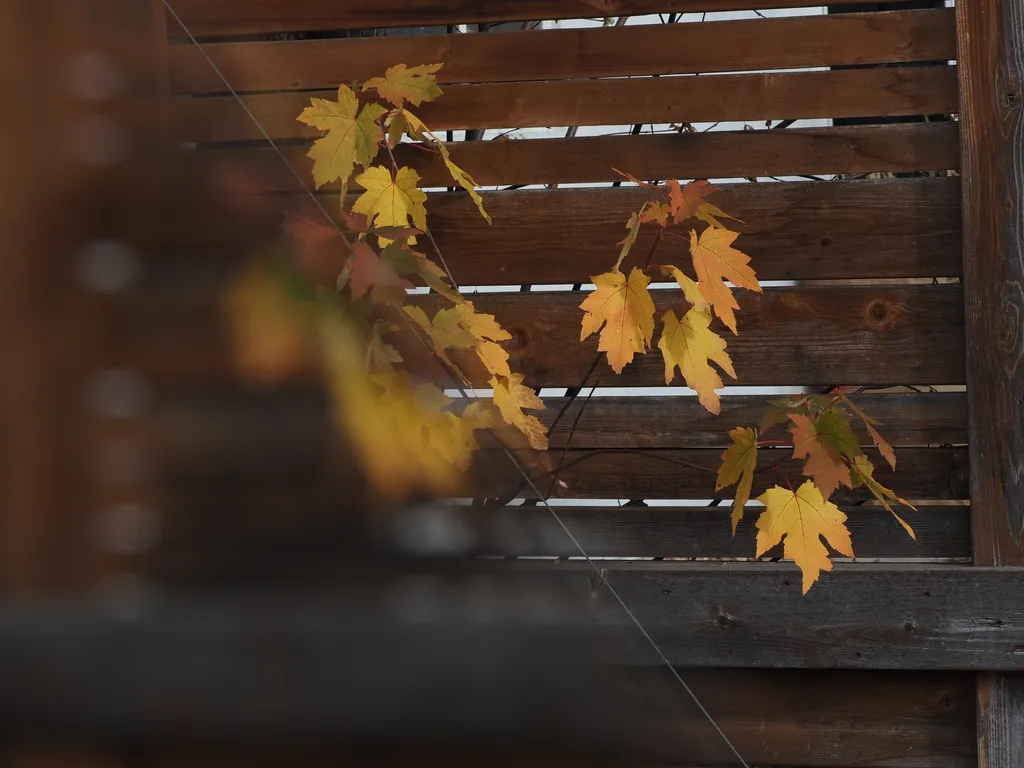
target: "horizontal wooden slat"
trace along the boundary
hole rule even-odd
[[[448,86],[439,101],[423,105],[416,113],[434,130],[481,128],[537,127],[814,118],[844,118],[952,113],[957,111],[956,67],[943,67],[886,68],[789,73],[506,83]],[[275,139],[318,136],[319,132],[295,119],[314,97],[334,100],[334,91],[322,91],[242,96],[250,116],[234,97],[180,98],[171,101],[175,135],[180,142],[220,142],[264,139],[263,130]]]
[[[955,122],[943,122],[752,131],[721,131],[697,133],[458,142],[451,146],[451,158],[482,186],[609,182],[623,179],[613,168],[622,169],[641,179],[688,178],[725,178],[844,173],[911,172],[959,168],[958,130]],[[312,188],[312,162],[302,147],[284,149],[285,158],[305,182],[303,186],[275,150],[269,148],[210,150],[209,158],[236,163],[262,179],[274,191],[292,192]],[[440,157],[414,146],[399,146],[395,154],[399,164],[414,168],[420,175],[422,187],[451,187],[452,179]]]
[[[300,511],[279,503],[279,514],[271,516],[274,505],[248,497],[200,501],[183,494],[168,498],[159,507],[164,523],[157,559],[178,569],[176,578],[235,579],[273,579],[275,574],[291,579],[325,571],[351,538],[351,529],[336,515],[314,505]],[[731,531],[729,503],[714,507],[555,507],[560,518],[589,557],[753,558],[756,552],[754,523],[762,509],[749,507],[734,537]],[[915,531],[916,539],[909,538],[890,513],[877,507],[843,505],[857,558],[970,558],[969,507],[953,505],[899,511]],[[580,550],[546,508],[538,506],[480,507],[466,512],[480,530],[474,552],[487,555],[579,557]],[[781,557],[781,549],[772,550],[767,557]]]
[[[1020,576],[1014,569],[976,568],[967,573],[967,566],[926,566],[836,565],[833,574],[827,574],[805,595],[800,595],[800,576],[795,568],[770,564],[702,565],[666,564],[608,565],[604,575],[672,662],[690,665],[774,666],[903,669],[1021,669],[1020,654],[1024,644],[1024,599],[1017,587]]]
[[[267,453],[271,464],[276,456],[303,450],[311,461],[331,428],[326,398],[317,391],[249,391],[235,389],[170,396],[133,423],[147,441],[154,441],[166,455],[197,456],[195,460],[216,462],[217,457]],[[756,426],[769,406],[769,395],[723,395],[721,414],[713,415],[690,396],[582,396],[570,402],[565,398],[544,398],[548,409],[537,415],[547,426],[565,409],[557,427],[549,435],[552,447],[601,448],[717,448],[731,444],[726,432],[739,424]],[[881,424],[880,430],[895,447],[966,443],[966,406],[963,392],[850,395],[853,402]],[[866,433],[855,425],[855,431],[865,446],[872,444]]]
[[[173,740],[175,753],[160,752],[159,766],[224,765],[241,742],[259,750],[227,764],[267,767],[295,763],[299,741],[302,765],[337,766],[339,738],[381,707],[404,717],[404,733],[421,727],[425,716],[419,695],[435,702],[450,685],[455,696],[466,684],[445,678],[439,686],[440,665],[457,664],[448,647],[430,662],[434,675],[420,666],[428,649],[414,643],[423,627],[406,629],[406,650],[389,660],[385,676],[372,674],[397,644],[388,634],[378,652],[367,642],[349,642],[353,629],[334,603],[295,611],[263,610],[249,602],[237,608],[223,604],[194,612],[185,607],[165,608],[132,622],[77,613],[4,619],[5,688],[0,708],[25,731],[109,743],[130,740],[142,755]],[[975,765],[973,679],[960,673],[799,670],[682,669],[681,675],[744,757],[755,765],[906,768],[968,768]],[[658,744],[666,765],[685,755],[688,763],[727,766],[735,759],[713,728],[665,669],[634,669],[613,675],[622,687],[606,685],[608,671],[591,673],[609,708],[620,713],[617,726],[645,717],[643,748]],[[493,670],[466,692],[492,707],[499,682]],[[558,685],[534,665],[521,673],[538,676],[540,685]],[[196,758],[199,745],[220,747],[208,762]],[[355,698],[352,685],[369,677],[375,686]],[[428,716],[426,720],[446,729],[451,718]],[[304,648],[283,663],[281,648]],[[505,651],[500,637],[485,659]],[[464,676],[477,666],[463,659]],[[552,713],[557,722],[569,713]]]
[[[762,280],[958,276],[962,272],[959,179],[952,177],[724,185],[712,201],[743,221],[728,223],[742,234],[736,245],[752,256],[752,266]],[[456,280],[465,285],[583,282],[611,267],[617,255],[624,222],[650,197],[647,191],[631,187],[613,188],[503,191],[482,194],[494,224],[489,227],[465,193],[431,193],[427,205],[430,228]],[[678,263],[681,243],[674,238],[661,238],[652,257],[653,263]],[[324,213],[304,194],[281,202],[281,206],[321,221]],[[653,228],[644,228],[627,263],[643,264],[655,241]],[[337,202],[324,198],[322,207],[333,214]],[[204,261],[220,255],[220,251],[201,251]],[[171,257],[180,264],[181,252],[175,249]]]
[[[516,0],[512,2],[481,2],[477,0],[448,0],[442,4],[434,0],[376,0],[372,4],[360,0],[203,0],[175,0],[172,7],[195,37],[241,35],[279,32],[445,25],[453,24],[645,15],[654,13],[744,10],[760,7],[769,8],[812,6],[811,0],[599,0]],[[172,39],[185,36],[184,31],[171,20],[168,26]],[[836,0],[833,5],[852,5],[865,0]]]
[[[718,449],[671,450],[613,449],[570,449],[553,457],[560,470],[530,470],[539,493],[561,498],[664,499],[695,499],[730,498],[731,489],[716,494],[714,487],[722,451]],[[297,506],[324,498],[322,488],[316,485],[329,471],[324,463],[310,463],[301,452],[281,457],[273,466],[243,456],[225,457],[219,462],[198,462],[187,456],[177,456],[174,463],[152,455],[155,481],[170,492],[186,494],[197,502],[226,504],[232,499],[288,493]],[[876,478],[906,499],[944,500],[966,498],[966,449],[962,448],[901,448],[896,473],[877,460]],[[502,498],[538,497],[506,455],[496,449],[478,452],[461,493],[467,496]],[[792,479],[800,478],[804,462],[791,459],[792,449],[761,449],[754,485],[756,493],[783,481],[780,472]],[[859,500],[870,497],[863,489],[839,489],[832,499]]]
[[[1019,572],[1009,568],[940,565],[838,564],[805,595],[801,595],[799,570],[787,563],[607,563],[602,563],[602,573],[673,664],[696,667],[742,667],[946,670],[1019,670],[1024,637],[1024,595],[1019,588]],[[147,669],[166,681],[183,682],[153,655],[149,664],[139,664],[139,653],[162,635],[190,646],[188,654],[180,644],[170,656],[166,642],[159,644],[165,659],[189,660],[207,643],[215,642],[220,663],[199,666],[204,685],[210,685],[209,669],[225,674],[236,660],[251,675],[253,656],[240,650],[266,648],[252,638],[292,638],[298,647],[324,649],[312,658],[345,660],[345,653],[328,653],[366,636],[364,628],[354,626],[340,599],[301,600],[283,594],[276,599],[246,600],[233,611],[225,600],[215,600],[193,613],[152,615],[147,622],[104,621],[66,635],[48,612],[41,619],[5,620],[2,634],[6,660],[20,659],[5,676],[7,692],[14,691],[13,676],[51,667],[30,662],[48,643],[61,645],[76,658],[103,636],[120,638],[119,650],[108,653],[127,674],[114,675],[111,680],[130,680],[132,692],[153,690],[139,682]],[[539,564],[495,563],[495,568],[564,575],[565,585],[591,597],[596,611],[631,627],[620,606],[594,589],[594,574],[586,563]],[[393,641],[408,650],[417,648],[414,626],[393,627]],[[637,659],[658,663],[649,646],[636,634]],[[290,668],[311,671],[297,656]],[[67,669],[81,672],[90,666],[68,663]],[[235,699],[246,700],[237,689],[225,688]],[[109,687],[99,686],[106,701],[112,700]],[[337,679],[320,669],[315,679]],[[379,612],[386,612],[392,604],[379,600]],[[80,706],[83,698],[64,698]]]
[[[738,377],[737,383],[745,385],[825,385],[962,384],[964,379],[963,302],[959,285],[768,288],[761,294],[739,293],[738,336],[727,338]],[[211,315],[209,305],[189,303],[178,291],[164,297],[148,296],[122,309],[120,320],[123,333],[115,364],[135,365],[157,378],[227,378],[230,355],[225,340],[217,335],[219,315]],[[582,293],[481,294],[473,299],[478,310],[494,314],[514,337],[506,345],[514,368],[524,373],[531,387],[580,386],[596,355],[597,336],[579,342]],[[604,386],[663,385],[664,369],[660,354],[639,357],[617,377],[602,363],[587,384]],[[656,305],[662,312],[679,303],[678,290],[654,291]],[[428,376],[433,367],[421,357],[422,349],[408,348],[409,357]],[[456,354],[466,370],[475,371],[472,361]]]
[[[439,75],[441,83],[538,80],[733,71],[916,61],[942,62],[956,58],[953,11],[949,9],[864,14],[850,14],[644,26],[465,35],[274,42],[209,44],[204,49],[236,91],[257,91],[335,88],[340,82],[365,81],[400,61],[409,65],[445,62]],[[224,92],[228,90],[201,51],[188,43],[169,49],[170,87],[174,93]]]

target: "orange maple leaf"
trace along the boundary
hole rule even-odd
[[[854,460],[860,453],[859,447],[853,435],[847,418],[839,410],[831,409],[823,413],[815,420],[797,412],[789,415],[794,426],[791,430],[794,447],[793,458],[807,458],[803,473],[812,478],[826,499],[842,484],[852,488],[849,466],[843,460],[844,455]]]
[[[647,287],[651,280],[639,269],[634,266],[628,278],[618,270],[591,277],[596,289],[579,306],[585,312],[582,324],[580,341],[584,340],[596,331],[601,330],[598,350],[606,353],[609,364],[616,373],[621,373],[626,364],[632,361],[634,354],[646,352],[653,336],[655,307]]]
[[[723,229],[708,227],[698,236],[694,229],[690,234],[690,248],[696,275],[701,292],[714,309],[715,313],[733,333],[737,332],[734,310],[740,308],[725,280],[736,286],[758,292],[762,290],[753,270],[748,265],[751,258],[731,246],[739,233]]]
[[[707,201],[706,197],[720,190],[705,180],[694,180],[682,187],[677,179],[667,181],[671,211],[674,220],[677,224],[691,218],[698,218],[715,227],[724,227],[715,217],[722,217],[740,221]]]

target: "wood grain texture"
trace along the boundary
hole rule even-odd
[[[327,398],[317,390],[248,390],[236,388],[164,394],[148,413],[134,421],[134,430],[172,455],[226,455],[264,448],[285,453],[296,449],[287,442],[307,440],[314,449],[331,429]],[[737,425],[757,426],[770,405],[768,396],[724,395],[720,415],[710,414],[692,396],[594,396],[588,400],[585,395],[570,402],[565,398],[543,398],[548,409],[537,415],[547,426],[568,406],[549,438],[554,449],[571,445],[578,448],[722,448],[732,443],[726,432]],[[883,435],[894,446],[966,445],[967,424],[965,394],[956,392],[917,394],[852,394],[853,403],[880,422]],[[854,431],[866,447],[872,443],[855,419]]]
[[[432,0],[377,0],[371,4],[360,0],[175,0],[172,6],[194,36],[225,36],[297,31],[382,28],[457,24],[645,15],[656,13],[743,10],[759,7],[771,8],[800,7],[811,4],[811,0],[515,0],[450,0],[442,4]],[[838,0],[833,5],[851,5],[864,0]],[[176,38],[185,36],[181,28],[172,28],[169,33]]]
[[[334,88],[341,82],[364,81],[400,61],[409,65],[445,62],[438,79],[443,83],[497,82],[713,72],[917,61],[944,61],[956,58],[953,10],[942,9],[899,12],[724,21],[703,23],[501,33],[243,43],[212,43],[203,48],[237,92]],[[179,94],[225,92],[224,84],[195,45],[171,46],[169,61],[172,92]]]
[[[971,496],[977,506],[972,515],[973,549],[976,563],[1024,566],[1024,323],[1024,58],[1024,5],[1014,0],[981,0],[957,5],[958,57],[962,66],[960,87],[964,184],[963,188],[964,262],[971,446],[977,451],[972,465]],[[982,675],[978,685],[978,740],[980,768],[1010,768],[1024,761],[1024,674],[1000,676]]]
[[[724,185],[712,201],[744,221],[729,224],[742,234],[737,246],[750,254],[758,275],[763,280],[956,276],[962,271],[959,178],[952,177]],[[577,283],[609,269],[616,255],[624,221],[650,197],[645,190],[624,188],[517,190],[481,193],[494,223],[489,227],[465,193],[430,193],[426,202],[431,229],[455,277],[462,285]],[[148,263],[139,290],[182,279],[185,272],[202,269],[219,270],[235,250],[222,247],[226,226],[217,217],[185,219],[148,203],[148,190],[116,211],[138,242],[147,244]],[[266,199],[271,206],[321,221],[324,214],[306,194]],[[679,261],[680,242],[665,237],[656,247],[653,263]],[[151,227],[161,215],[173,217],[172,242],[154,240]],[[654,244],[654,232],[643,229],[634,250],[645,259]],[[248,227],[253,236],[276,237],[269,227],[253,220]],[[319,202],[330,214],[337,210],[336,196],[324,195]]]
[[[956,67],[931,67],[861,69],[786,73],[477,84],[447,86],[440,100],[422,105],[415,113],[434,130],[667,123],[890,116],[950,113],[957,111]],[[233,96],[172,99],[174,133],[179,142],[215,142],[263,140],[261,128],[275,139],[319,136],[320,132],[296,119],[312,97],[336,100],[336,90],[242,96],[255,121]]]
[[[541,495],[571,499],[694,499],[731,498],[729,490],[715,494],[714,482],[722,451],[718,449],[570,449],[553,457],[560,470],[530,469],[531,476]],[[326,451],[312,458],[307,444],[300,450],[272,453],[273,463],[255,447],[248,452],[223,455],[218,461],[197,460],[195,455],[160,456],[158,445],[147,449],[147,456],[153,465],[153,482],[168,492],[187,493],[192,503],[226,502],[230,498],[250,499],[261,494],[279,498],[287,493],[296,509],[324,498],[323,483],[333,472],[325,462]],[[876,478],[910,501],[963,499],[968,493],[964,467],[968,456],[964,448],[901,448],[897,472],[892,472],[879,460]],[[460,494],[469,497],[512,498],[539,498],[505,454],[497,449],[485,449],[477,453]],[[804,462],[791,459],[792,449],[762,449],[754,482],[758,490],[783,481],[779,473],[798,480]],[[841,501],[858,501],[871,497],[862,489],[840,488],[832,498]],[[282,436],[284,443],[294,445],[294,441]]]
[[[788,563],[619,562],[602,562],[602,572],[676,666],[758,668],[762,667],[822,669],[999,670],[1019,668],[1019,655],[1013,651],[1024,644],[1024,601],[1014,569],[944,565],[838,564],[805,595],[801,595],[799,569]],[[14,692],[14,672],[28,676],[45,667],[22,660],[27,651],[62,642],[77,657],[106,634],[116,631],[121,651],[104,656],[118,660],[119,669],[158,674],[163,681],[185,682],[180,676],[167,674],[167,663],[139,662],[143,648],[162,647],[166,659],[203,658],[203,646],[218,653],[219,664],[193,666],[204,686],[211,685],[210,670],[244,669],[252,681],[253,654],[266,647],[255,638],[291,638],[301,647],[322,649],[322,654],[298,655],[284,669],[309,669],[303,659],[344,662],[345,654],[334,653],[353,632],[340,597],[296,599],[284,593],[279,598],[249,599],[234,609],[226,598],[184,607],[176,620],[171,603],[147,620],[82,623],[69,636],[48,620],[4,623],[4,658],[12,661],[5,691]],[[540,564],[527,562],[493,564],[499,572],[533,574],[539,579],[564,579],[565,587],[591,599],[597,617],[627,625],[620,606],[607,603],[599,585],[595,594],[592,569],[585,563]],[[155,691],[135,674],[113,675],[110,681],[131,681],[131,690],[143,695]],[[95,667],[69,663],[63,686]],[[650,647],[637,638],[637,663],[654,664]],[[415,648],[409,627],[401,627],[404,648]],[[166,655],[168,639],[189,645],[177,648],[176,654]],[[92,689],[113,702],[108,686]],[[68,705],[91,699],[68,696],[61,699]],[[240,689],[224,687],[237,701]],[[568,616],[548,619],[560,625]]]
[[[625,169],[640,179],[689,178],[711,179],[816,174],[902,172],[957,169],[959,165],[957,122],[943,122],[752,131],[721,131],[697,133],[458,142],[451,145],[451,158],[482,186],[609,182],[623,179],[613,168]],[[270,192],[294,192],[313,188],[312,165],[305,148],[293,147],[283,150],[288,166],[272,148],[218,149],[204,153],[215,162],[232,162],[260,178]],[[423,187],[446,187],[453,183],[441,157],[413,146],[399,146],[395,153],[398,164],[416,169]],[[297,170],[303,181],[301,185],[288,165]],[[336,183],[323,189],[338,189]]]
[[[883,286],[768,288],[761,294],[739,294],[738,336],[728,336],[729,350],[742,385],[826,385],[963,384],[962,293],[958,285]],[[180,377],[181,383],[231,379],[229,348],[219,331],[221,319],[209,302],[209,291],[190,301],[188,294],[175,289],[163,295],[149,294],[121,309],[122,341],[118,354],[158,380]],[[549,387],[580,386],[596,355],[597,336],[579,343],[582,293],[533,293],[481,294],[473,298],[478,311],[494,314],[514,338],[506,344],[513,368],[524,373],[532,386]],[[659,354],[648,354],[636,360],[617,377],[602,363],[588,384],[602,386],[663,386],[665,369]],[[424,355],[422,347],[405,348],[411,364],[425,375],[449,382]],[[678,303],[678,290],[654,291],[659,314]],[[452,356],[475,378],[473,361],[455,352]],[[427,309],[434,305],[423,296]]]
[[[154,568],[164,583],[236,580],[240,584],[254,580],[293,580],[330,572],[330,564],[343,550],[352,530],[339,519],[338,506],[310,505],[303,510],[290,509],[272,496],[273,502],[245,496],[205,500],[180,496],[167,498],[160,506],[164,525],[160,543],[146,558],[145,568]],[[727,504],[715,507],[557,507],[560,518],[589,557],[752,558],[756,552],[754,523],[762,508],[749,508],[734,538],[729,520],[731,507]],[[915,530],[916,539],[909,538],[889,512],[879,508],[843,505],[856,554],[861,560],[880,557],[970,559],[969,508],[962,506],[920,506],[917,512],[900,511]],[[480,533],[473,553],[489,556],[538,556],[579,557],[579,549],[544,507],[520,506],[496,508],[482,507],[468,511]],[[781,549],[772,550],[767,557],[781,557]]]
[[[229,766],[269,767],[297,762],[319,768],[338,765],[338,736],[360,719],[350,706],[353,679],[402,640],[387,636],[378,653],[365,645],[352,647],[352,625],[339,615],[336,601],[300,604],[290,611],[276,603],[266,606],[250,600],[239,606],[224,601],[211,605],[164,607],[134,623],[77,614],[73,626],[30,616],[5,622],[4,658],[9,660],[2,704],[24,728],[59,734],[72,721],[94,742],[118,742],[129,736],[149,764],[166,768]],[[827,670],[681,669],[681,674],[744,756],[759,765],[907,768],[970,768],[976,761],[972,733],[974,710],[969,676],[947,672],[890,672]],[[620,669],[621,686],[604,692],[621,717],[644,713],[649,744],[659,744],[658,764],[670,764],[684,754],[693,764],[723,766],[733,764],[720,738],[664,669]],[[419,628],[406,629],[406,652],[396,654],[389,668],[412,690],[420,680],[432,681],[420,665]],[[123,674],[111,675],[107,665],[77,663],[82,656],[114,660]],[[55,667],[68,670],[58,682],[44,672]],[[379,675],[374,701],[388,696]],[[205,746],[214,751],[206,761],[195,754]],[[169,753],[160,749],[172,738],[177,749]],[[331,648],[353,649],[349,654],[330,654]],[[282,649],[304,649],[287,655],[281,662]],[[360,697],[362,711],[375,707]],[[436,702],[438,692],[421,694]],[[274,670],[269,677],[253,670]],[[247,706],[228,706],[242,699]]]

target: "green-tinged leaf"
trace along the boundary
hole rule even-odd
[[[722,463],[718,471],[716,483],[716,491],[738,482],[731,517],[733,536],[744,513],[744,506],[749,499],[757,460],[757,432],[751,428],[737,427],[728,433],[733,442],[722,455]]]
[[[447,363],[452,364],[447,354],[447,349],[458,348],[471,348],[477,346],[478,340],[460,325],[460,315],[456,308],[443,309],[437,312],[432,320],[428,318],[422,309],[417,306],[406,306],[402,309],[411,319],[427,332],[434,345],[434,350],[438,357]]]
[[[851,478],[853,482],[853,487],[857,487],[863,484],[882,504],[884,508],[892,514],[912,538],[917,539],[913,530],[892,508],[888,502],[894,501],[916,511],[913,505],[901,498],[890,489],[883,486],[873,477],[874,468],[867,456],[861,454],[855,458],[851,468]]]
[[[646,205],[638,212],[632,213],[626,225],[628,232],[626,237],[618,243],[622,246],[618,259],[613,268],[613,272],[617,272],[625,258],[628,254],[635,243],[638,236],[641,223],[640,219],[646,209]]]
[[[359,111],[357,97],[347,86],[342,85],[339,89],[337,102],[316,98],[311,99],[311,105],[302,112],[297,120],[327,132],[325,136],[315,141],[307,155],[314,161],[313,170],[314,180],[318,188],[334,181],[346,184],[356,165],[366,167],[377,154],[380,142],[384,139],[383,131],[377,121],[387,111],[378,104],[368,104]]]
[[[848,421],[838,415],[838,411],[833,410],[824,412],[818,419],[813,420],[802,414],[794,413],[790,415],[793,426],[791,430],[794,445],[793,458],[807,458],[803,471],[805,475],[814,479],[816,485],[826,499],[842,484],[852,488],[849,468],[842,458],[850,452],[855,456],[859,454],[859,447],[850,430]]]
[[[400,108],[407,101],[415,106],[435,99],[442,94],[442,90],[437,86],[435,74],[442,68],[443,64],[433,64],[410,67],[400,63],[387,69],[384,76],[368,79],[362,90],[375,89],[381,97]]]

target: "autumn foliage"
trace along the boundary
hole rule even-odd
[[[512,338],[494,316],[481,313],[461,294],[429,230],[427,195],[415,170],[397,164],[392,148],[407,139],[442,159],[454,182],[469,194],[484,218],[491,221],[473,178],[454,163],[447,145],[410,110],[443,95],[434,78],[440,64],[409,67],[399,64],[361,85],[340,85],[336,101],[314,98],[297,119],[323,132],[309,150],[316,186],[340,185],[339,227],[293,216],[288,224],[297,259],[322,277],[312,309],[299,322],[314,330],[326,379],[334,396],[336,422],[353,444],[369,479],[382,494],[398,499],[415,490],[441,495],[453,493],[485,430],[503,445],[547,450],[547,430],[534,413],[545,406],[523,375],[514,371],[503,344]],[[737,220],[708,200],[718,190],[705,180],[646,182],[621,174],[651,193],[649,201],[629,217],[612,269],[591,278],[595,288],[581,301],[581,341],[597,334],[597,349],[617,375],[639,355],[661,353],[667,386],[680,377],[710,413],[720,413],[723,375],[737,379],[726,335],[739,333],[737,291],[762,291],[749,256],[736,246],[740,235],[728,225]],[[758,427],[739,426],[728,432],[732,444],[723,452],[715,490],[735,486],[731,520],[734,534],[761,474],[778,471],[759,462],[759,449],[790,447],[806,478],[794,491],[788,478],[766,489],[755,499],[763,505],[756,523],[758,557],[777,545],[802,569],[804,592],[831,566],[829,548],[847,557],[855,556],[845,516],[828,498],[841,487],[864,488],[896,516],[892,503],[907,504],[874,478],[874,467],[852,426],[855,418],[892,469],[897,459],[872,418],[856,407],[841,388],[825,394],[801,395],[774,401]],[[450,399],[439,385],[417,381],[406,368],[401,339],[412,340],[433,357],[449,379],[448,389],[469,390],[484,370],[490,397]],[[678,286],[678,303],[658,316],[649,287],[654,279]],[[654,247],[642,255],[633,252],[642,229],[655,229]],[[254,291],[236,294],[236,315],[247,317]],[[409,291],[417,285],[430,287],[431,303],[419,302]],[[468,355],[477,361],[476,378],[462,368]],[[672,260],[653,262],[655,253],[674,252]],[[246,327],[269,330],[264,320]],[[657,249],[664,241],[678,247]]]

